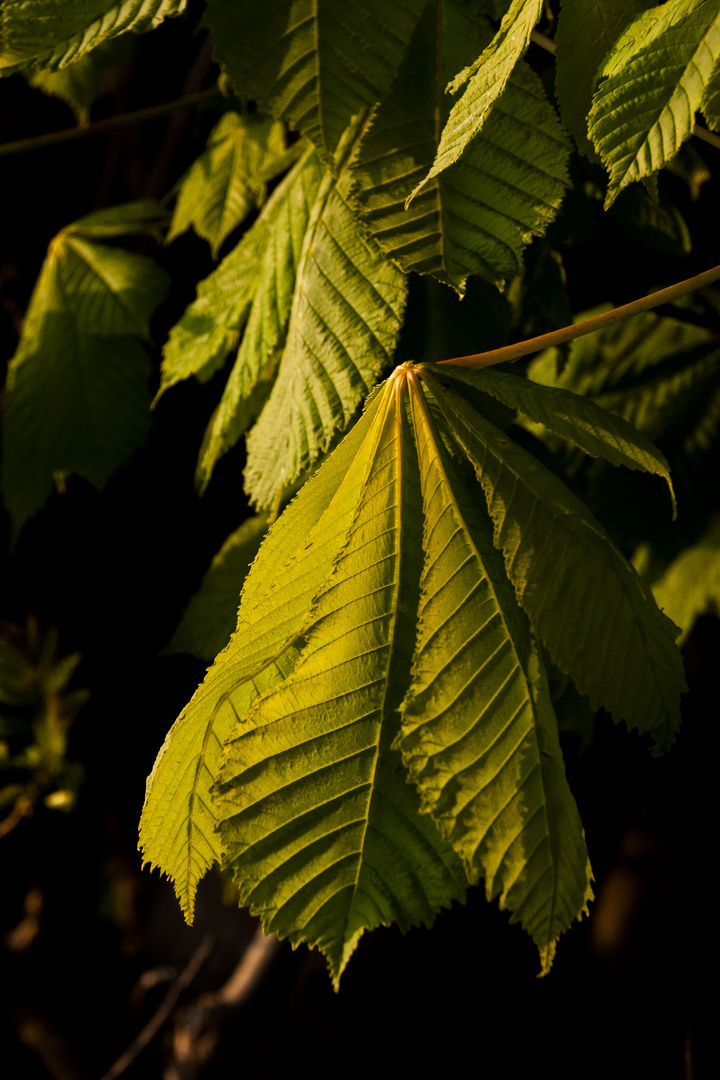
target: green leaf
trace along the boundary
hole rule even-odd
[[[431,0],[422,16],[392,94],[378,108],[352,167],[357,183],[354,194],[370,233],[403,270],[430,273],[464,293],[467,276],[476,273],[497,284],[520,273],[522,250],[534,235],[542,233],[558,211],[567,183],[568,143],[537,77],[525,67],[517,68],[479,136],[475,138],[459,161],[428,182],[406,211],[403,205],[419,179],[426,174],[437,152],[439,136],[450,110],[450,101],[443,89],[452,73],[479,53],[491,35],[486,21],[470,17],[448,0]]]
[[[181,621],[164,652],[168,654],[188,653],[202,660],[211,661],[226,647],[236,624],[241,589],[249,568],[267,531],[269,519],[267,514],[259,514],[249,518],[229,536],[213,559],[197,593],[193,597],[184,612]]]
[[[600,65],[625,27],[648,6],[642,0],[563,0],[554,39],[557,48],[555,85],[561,117],[581,152],[592,159],[597,159],[588,136],[587,123],[593,94],[595,75]]]
[[[413,781],[418,785],[423,805],[463,859],[471,882],[484,875],[488,900],[500,896],[500,906],[510,909],[539,947],[544,971],[550,967],[558,936],[588,908],[591,874],[578,810],[567,783],[548,686],[539,651],[505,572],[502,557],[493,547],[492,526],[485,511],[456,470],[434,428],[420,388],[411,380],[412,412],[419,457],[424,509],[423,565],[418,640],[412,667],[413,683],[402,709],[402,733],[397,742]]]
[[[213,258],[229,234],[240,224],[250,212],[264,202],[267,191],[267,181],[273,177],[273,164],[280,160],[285,161],[284,129],[280,123],[266,120],[249,122],[234,111],[223,115],[208,139],[208,148],[192,165],[179,184],[179,193],[172,222],[167,238],[168,242],[191,227],[211,245]]]
[[[603,458],[613,464],[658,475],[666,481],[671,495],[674,517],[678,513],[667,459],[644,434],[620,417],[599,407],[593,400],[558,387],[540,386],[527,379],[505,372],[489,369],[475,371],[457,364],[427,365],[438,378],[446,377],[475,386],[533,421],[544,425],[549,431],[573,444],[591,456]]]
[[[94,215],[66,228],[51,243],[27,312],[18,348],[9,366],[3,433],[3,496],[17,535],[25,521],[44,504],[57,473],[77,473],[101,489],[114,471],[144,442],[150,426],[149,357],[136,338],[150,341],[149,318],[169,287],[167,276],[151,259],[86,239],[96,227],[103,231],[111,214],[99,219]]]
[[[448,120],[443,129],[434,163],[425,177],[413,190],[407,201],[411,201],[428,182],[459,159],[472,139],[479,134],[495,103],[505,88],[513,70],[528,48],[531,33],[542,14],[544,0],[513,0],[501,23],[500,29],[491,42],[474,63],[462,70],[449,85],[447,89],[454,93],[467,83],[464,92],[452,109]]]
[[[390,382],[366,441],[372,443],[368,472],[351,529],[331,576],[314,601],[306,645],[292,675],[257,699],[250,714],[238,724],[228,744],[221,775],[222,831],[232,872],[243,902],[263,918],[265,930],[319,947],[325,953],[336,984],[364,929],[395,922],[402,928],[431,923],[437,910],[464,895],[464,874],[449,845],[444,843],[429,817],[419,815],[417,796],[400,772],[400,758],[390,747],[399,727],[397,715],[410,664],[419,567],[412,526],[421,512],[415,476],[417,458],[394,382]]]
[[[407,288],[405,276],[381,252],[375,241],[365,235],[348,199],[353,178],[346,166],[364,129],[361,116],[349,128],[339,148],[334,173],[328,171],[319,189],[305,235],[299,263],[286,342],[273,391],[247,441],[246,489],[257,507],[271,509],[279,494],[327,451],[334,435],[348,426],[362,400],[392,358],[403,315]]]
[[[259,218],[212,274],[198,284],[197,296],[171,331],[163,351],[159,397],[171,386],[193,375],[201,381],[209,379],[235,347],[258,294],[267,298],[265,304],[260,301],[254,321],[260,320],[259,332],[268,334],[268,341],[274,341],[268,353],[257,353],[256,371],[262,371],[269,356],[278,346],[285,331],[287,302],[282,296],[294,286],[296,260],[295,251],[304,236],[308,217],[323,171],[314,152],[309,149],[277,187],[263,208]],[[272,325],[272,298],[278,294],[279,308],[277,326]],[[262,319],[260,313],[266,307],[267,312]]]
[[[148,779],[139,837],[144,861],[162,870],[173,882],[187,921],[192,922],[197,884],[211,866],[224,858],[210,791],[218,775],[222,745],[258,694],[286,676],[295,664],[314,597],[330,573],[334,561],[345,543],[366,478],[371,444],[366,437],[376,415],[380,399],[376,394],[359,422],[271,528],[247,576],[243,587],[236,631],[169,732]]]
[[[590,136],[609,173],[610,184],[605,205],[610,206],[620,191],[629,184],[650,175],[670,161],[693,130],[696,112],[700,108],[714,68],[720,57],[720,0],[669,0],[637,17],[620,37],[599,72],[601,80],[595,92],[589,119]]]
[[[685,688],[681,657],[674,643],[676,628],[658,609],[646,587],[586,507],[553,474],[480,415],[449,388],[436,394],[433,380],[433,392],[446,419],[471,462],[482,485],[495,529],[495,544],[503,551],[507,572],[534,631],[547,648],[555,665],[572,677],[580,691],[587,694],[595,710],[604,705],[616,720],[624,719],[629,726],[652,734],[659,753],[671,744],[680,721],[679,700]]]
[[[201,491],[205,489],[218,458],[234,445],[260,413],[271,391],[287,336],[299,265],[311,213],[325,172],[312,149],[282,189],[271,213],[264,217],[262,248],[260,252],[259,277],[242,340],[220,402],[210,421],[198,462],[196,481]]]
[[[154,29],[167,17],[182,14],[188,0],[104,0],[64,0],[60,5],[54,0],[5,0],[0,11],[0,74],[9,74],[27,67],[40,67],[55,70],[75,61],[105,41],[130,30],[139,33]]]
[[[389,4],[379,0],[364,0],[363,5],[339,5],[336,0],[266,0],[261,5],[252,0],[209,0],[206,19],[213,31],[217,54],[236,90],[257,100],[263,109],[297,129],[314,143],[323,159],[329,161],[353,115],[384,97],[390,87],[425,0],[406,0]]]
[[[679,645],[685,641],[697,617],[706,612],[720,610],[720,523],[714,521],[697,543],[685,549],[670,565],[662,576],[652,587],[656,601],[662,609],[682,630]]]

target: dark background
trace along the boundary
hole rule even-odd
[[[203,664],[185,656],[159,657],[217,548],[249,512],[242,488],[243,449],[226,456],[201,502],[192,486],[196,454],[221,383],[183,383],[162,399],[148,444],[98,493],[76,477],[27,525],[13,554],[4,514],[1,618],[20,625],[33,614],[42,629],[59,628],[61,654],[80,651],[83,659],[72,684],[92,691],[72,730],[69,756],[86,770],[80,798],[72,814],[40,809],[0,841],[0,984],[3,1001],[0,1071],[7,1078],[74,1080],[101,1077],[158,1008],[171,979],[181,971],[207,934],[214,940],[211,955],[180,1000],[181,1007],[227,979],[255,931],[256,921],[228,901],[228,890],[214,874],[201,885],[195,928],[185,926],[169,883],[141,869],[136,844],[145,780],[167,730],[203,676]],[[711,922],[706,798],[710,767],[705,731],[718,718],[714,681],[720,650],[719,621],[701,619],[684,652],[690,685],[684,730],[668,757],[654,761],[643,742],[600,716],[589,748],[571,735],[564,740],[570,782],[580,807],[597,882],[591,916],[562,938],[551,975],[539,980],[536,950],[520,929],[474,888],[466,905],[441,914],[431,930],[379,930],[364,937],[335,995],[319,954],[282,946],[267,976],[245,1007],[227,1017],[214,1061],[202,1075],[288,1077],[303,1069],[319,1077],[407,1072],[523,1077],[538,1070],[574,1080],[617,1077],[687,1080],[708,1075],[700,980]],[[0,160],[0,357],[8,362],[48,243],[61,227],[97,207],[166,194],[198,153],[224,105],[216,98],[188,112]],[[598,208],[586,233],[559,225],[553,234],[563,257],[572,312],[606,300],[618,304],[707,268],[718,260],[718,181],[711,180],[694,203],[680,179],[664,175],[663,183],[689,223],[694,242],[693,254],[682,258],[643,247]],[[141,39],[93,111],[93,121],[159,103],[213,85],[218,75],[195,9]],[[70,109],[14,76],[0,82],[0,143],[73,126]],[[155,317],[156,341],[161,342],[213,265],[206,243],[188,234],[163,251],[141,240],[174,276],[172,295]],[[124,1074],[132,1079],[162,1077],[171,1055],[172,1018]],[[428,335],[426,283],[415,281],[401,359],[413,355]],[[711,454],[695,479],[705,511],[717,505],[716,459]],[[502,318],[489,317],[463,351],[502,342]],[[27,915],[28,896],[42,898],[28,941],[15,932]],[[535,317],[535,333],[557,326],[550,306]],[[720,174],[720,151],[702,145],[703,157]],[[140,980],[150,970],[160,978],[154,987]]]

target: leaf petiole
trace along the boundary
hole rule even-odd
[[[720,265],[700,274],[596,316],[542,335],[487,352],[446,359],[440,363],[482,368],[510,361],[597,331],[704,287],[720,278]]]

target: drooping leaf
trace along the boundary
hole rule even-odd
[[[335,433],[346,428],[362,400],[391,359],[402,322],[407,287],[405,278],[392,261],[385,258],[374,240],[366,236],[349,200],[352,178],[347,166],[365,126],[361,116],[349,127],[338,150],[334,172],[328,171],[320,186],[304,238],[286,340],[275,385],[255,427],[248,436],[247,491],[258,508],[271,508],[277,497],[326,451]]]
[[[197,591],[184,611],[181,621],[164,652],[169,653],[188,653],[202,660],[211,661],[226,647],[236,624],[241,589],[250,565],[255,557],[268,527],[268,514],[259,514],[249,518],[229,536],[213,559]]]
[[[491,37],[487,22],[470,16],[449,0],[430,0],[422,16],[392,94],[378,107],[353,167],[357,183],[355,194],[367,227],[382,249],[406,270],[432,274],[463,292],[468,274],[478,274],[496,283],[519,274],[523,247],[546,228],[558,210],[567,182],[568,143],[537,77],[524,66],[516,68],[481,133],[471,142],[461,159],[428,182],[406,211],[405,201],[419,179],[425,175],[437,152],[440,132],[450,112],[451,100],[443,90],[451,74],[478,54]]]
[[[595,75],[600,65],[625,27],[649,5],[641,0],[563,0],[554,39],[557,48],[555,85],[561,116],[581,152],[595,159],[595,152],[588,137],[587,120],[591,105]]]
[[[167,238],[168,242],[191,227],[210,244],[214,258],[227,237],[253,209],[265,201],[268,181],[274,177],[273,168],[279,160],[286,163],[284,129],[280,123],[266,120],[251,122],[232,111],[224,114],[211,133],[206,151],[195,161],[180,182],[178,198]]]
[[[667,460],[646,435],[620,417],[601,408],[591,399],[557,387],[542,386],[511,373],[488,369],[476,371],[458,364],[426,365],[439,378],[445,377],[476,386],[511,408],[546,427],[549,431],[573,444],[591,456],[603,458],[613,464],[658,475],[667,482],[676,515],[675,497]]]
[[[26,73],[29,83],[43,92],[59,98],[67,103],[75,115],[78,124],[83,125],[89,123],[91,107],[104,92],[107,80],[112,77],[112,71],[130,55],[133,40],[130,34],[104,41],[89,53],[85,53],[77,60],[55,71],[44,68],[33,69]]]
[[[720,524],[715,520],[697,543],[685,549],[670,565],[660,579],[651,585],[658,605],[682,630],[679,645],[684,642],[698,616],[709,611],[720,612]]]
[[[505,88],[517,62],[522,58],[529,44],[530,36],[542,13],[543,0],[512,0],[510,7],[503,17],[500,28],[491,42],[471,65],[463,69],[448,86],[448,91],[455,92],[467,83],[461,97],[453,107],[441,135],[434,163],[425,177],[413,190],[408,199],[415,198],[424,185],[459,159],[472,139],[479,134],[495,103]]]
[[[436,396],[439,406],[472,463],[482,486],[495,528],[495,544],[503,550],[507,572],[534,631],[547,648],[555,665],[572,677],[580,691],[588,695],[594,709],[604,706],[614,717],[643,732],[651,732],[659,752],[670,746],[680,721],[679,700],[685,688],[680,655],[675,644],[676,628],[658,609],[646,587],[581,501],[553,474],[448,388]]]
[[[412,528],[421,511],[416,480],[417,460],[396,385],[389,383],[366,441],[372,444],[368,471],[351,529],[331,576],[314,601],[307,643],[292,675],[257,699],[249,715],[235,727],[222,767],[222,829],[227,855],[243,903],[262,916],[266,930],[322,948],[336,984],[364,929],[395,922],[404,930],[419,923],[431,923],[437,910],[465,894],[462,867],[428,816],[419,815],[417,796],[400,771],[400,758],[390,747],[399,727],[397,716],[411,658],[419,566]]]
[[[234,445],[260,413],[271,391],[286,339],[301,256],[310,217],[324,172],[315,152],[310,150],[274,205],[272,213],[263,218],[264,222],[258,282],[239,349],[217,409],[211,418],[199,458],[196,479],[199,489],[204,491],[218,458]]]
[[[10,74],[26,67],[39,67],[56,70],[76,60],[105,41],[131,30],[140,33],[154,29],[167,17],[178,15],[185,9],[188,0],[74,0],[6,0],[0,10],[0,74]]]
[[[223,846],[215,828],[217,821],[210,790],[219,773],[222,745],[258,694],[289,674],[296,661],[314,596],[326,580],[348,534],[366,478],[371,445],[366,438],[379,408],[378,394],[371,401],[363,417],[272,527],[245,579],[235,633],[168,734],[148,780],[140,828],[140,845],[145,863],[158,868],[172,880],[186,918],[192,923],[197,885],[212,865],[223,860]]]
[[[602,67],[589,118],[589,134],[609,173],[609,185],[606,206],[611,205],[619,192],[630,183],[649,176],[672,158],[693,129],[696,112],[700,109],[715,66],[720,58],[720,0],[669,0],[637,17],[619,38]]]
[[[265,205],[258,219],[212,274],[198,284],[196,298],[170,333],[163,351],[159,396],[176,383],[193,375],[202,381],[211,377],[236,345],[259,290],[269,297],[273,291],[291,290],[294,279],[293,251],[304,234],[307,217],[323,172],[313,151],[308,151],[275,190]],[[274,336],[268,324],[273,303],[268,303],[268,313],[260,329]],[[256,371],[262,371],[267,354],[256,365]],[[285,304],[281,304],[281,327],[285,322]]]
[[[261,5],[252,0],[209,0],[206,18],[213,31],[218,56],[237,91],[256,99],[267,112],[286,121],[314,143],[323,159],[329,161],[352,117],[384,96],[389,89],[425,0],[404,0],[390,4],[377,0],[364,0],[363,5],[338,4],[336,0],[266,0]]]
[[[52,488],[54,474],[76,473],[101,489],[115,470],[144,442],[150,426],[149,359],[139,340],[150,341],[149,318],[169,287],[167,276],[151,259],[99,243],[94,237],[158,227],[141,213],[136,215],[135,224],[120,225],[124,213],[109,211],[89,216],[62,231],[51,243],[26,315],[19,345],[9,367],[3,433],[3,496],[17,535],[23,524],[43,505]]]
[[[402,708],[402,732],[397,742],[412,779],[418,786],[423,804],[463,859],[471,882],[484,875],[488,899],[500,896],[500,906],[509,908],[538,945],[544,971],[550,967],[558,936],[588,908],[591,875],[580,818],[566,780],[547,680],[539,653],[493,541],[491,522],[449,459],[414,379],[412,409],[420,466],[424,511],[424,566],[422,574],[418,640],[413,663],[413,684]]]

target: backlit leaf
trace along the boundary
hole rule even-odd
[[[210,790],[218,776],[222,746],[257,695],[290,673],[296,661],[313,598],[330,573],[333,562],[345,542],[367,474],[366,434],[378,410],[377,395],[361,420],[271,528],[245,580],[235,634],[169,732],[149,778],[139,832],[144,861],[162,870],[173,882],[186,919],[192,923],[197,885],[205,873],[224,856]]]
[[[309,210],[313,203],[322,172],[313,151],[308,151],[278,186],[266,203],[258,219],[216,269],[198,285],[196,297],[171,332],[164,349],[159,396],[172,385],[193,375],[201,381],[208,379],[224,362],[227,356],[236,346],[257,294],[270,297],[276,292],[293,291],[295,269],[294,250],[304,236]],[[288,302],[280,303],[280,327],[272,332],[269,325],[272,304],[266,302],[269,310],[264,319],[260,319],[261,303],[256,318],[260,320],[260,330],[277,335],[269,353],[275,349],[286,320],[285,309]],[[263,359],[256,366],[256,371],[262,371]]]
[[[648,176],[670,161],[693,130],[696,112],[700,109],[714,69],[720,58],[720,0],[669,0],[637,17],[619,38],[602,67],[589,118],[590,136],[608,171],[610,180],[606,205],[611,205],[618,193],[629,184]]]
[[[511,440],[448,388],[437,399],[443,414],[473,464],[484,491],[495,529],[495,544],[503,550],[507,572],[534,631],[548,649],[554,663],[573,678],[580,691],[588,695],[594,709],[604,706],[614,717],[643,732],[651,732],[659,752],[670,746],[680,721],[679,700],[685,688],[681,659],[675,643],[676,628],[658,609],[646,587],[581,501],[535,458]]]
[[[472,142],[458,162],[428,181],[406,211],[404,202],[431,165],[437,151],[440,132],[450,112],[451,100],[443,90],[452,73],[479,53],[491,37],[487,22],[470,16],[449,0],[431,0],[422,16],[392,94],[377,108],[353,167],[357,185],[354,193],[372,237],[405,270],[432,274],[463,292],[468,274],[478,274],[496,283],[520,273],[522,251],[533,235],[543,232],[558,210],[567,182],[568,143],[537,77],[525,67],[516,68],[480,134]]]
[[[436,911],[464,894],[464,873],[431,821],[418,813],[417,795],[405,781],[390,745],[399,728],[397,714],[410,662],[419,568],[412,526],[419,516],[416,456],[396,386],[389,383],[367,440],[372,446],[367,477],[347,541],[329,579],[314,601],[307,643],[291,676],[263,695],[233,733],[222,768],[222,830],[233,875],[243,903],[262,916],[266,930],[322,948],[336,984],[364,929],[395,922],[404,930],[415,924],[432,922]]]
[[[415,380],[412,404],[423,492],[425,562],[422,575],[418,641],[413,662],[413,682],[402,711],[402,734],[397,741],[413,781],[418,785],[423,805],[464,860],[470,881],[485,877],[488,899],[500,896],[500,906],[509,908],[538,945],[544,970],[549,969],[558,936],[584,911],[591,895],[589,863],[578,811],[566,780],[547,680],[539,653],[493,541],[491,522],[446,454]]]
[[[495,103],[505,88],[515,66],[527,49],[532,31],[540,18],[543,8],[543,0],[512,0],[510,7],[503,17],[499,31],[477,59],[462,70],[447,87],[453,93],[465,86],[462,96],[453,107],[443,129],[434,163],[425,177],[414,189],[409,198],[414,198],[425,184],[459,159],[472,139],[479,134]]]
[[[273,165],[279,160],[285,161],[284,129],[280,123],[264,120],[249,122],[233,111],[223,115],[208,139],[208,148],[193,164],[180,182],[179,193],[170,229],[167,238],[168,242],[191,227],[210,243],[214,258],[226,238],[252,210],[265,202],[267,181],[273,178]]]
[[[139,33],[154,29],[167,17],[182,14],[188,0],[63,0],[60,4],[53,0],[4,0],[0,13],[0,74],[8,74],[26,67],[40,67],[56,70],[76,60],[105,41],[130,30]]]
[[[590,455],[603,458],[613,464],[661,476],[667,483],[676,513],[675,497],[667,460],[645,435],[622,418],[599,407],[593,400],[556,387],[541,387],[529,380],[510,373],[491,369],[477,371],[458,365],[444,364],[427,367],[438,377],[448,377],[477,387],[535,422],[543,424],[549,431],[572,443]]]
[[[320,186],[307,227],[299,263],[287,337],[275,385],[255,427],[248,436],[247,491],[258,508],[271,508],[279,493],[316,462],[327,450],[335,433],[347,427],[368,390],[391,360],[402,322],[407,288],[405,277],[392,262],[385,258],[374,240],[366,236],[349,200],[352,180],[347,164],[364,129],[362,116],[349,127],[339,149],[333,173],[328,171]]]

